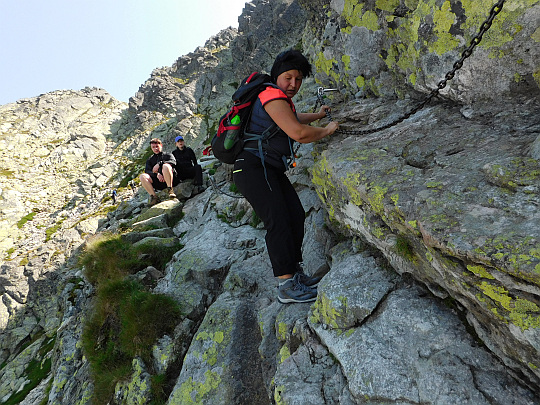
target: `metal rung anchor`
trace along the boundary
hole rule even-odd
[[[327,89],[326,89],[322,87],[318,87],[317,91],[317,95],[321,97],[325,96],[324,95],[324,93],[333,91],[337,91],[339,90],[335,88]]]
[[[322,87],[318,87],[317,92],[317,96],[318,102],[322,105],[320,106],[324,105],[324,99],[323,101],[324,95],[324,93],[328,92],[337,91],[339,90],[334,88],[328,89],[326,89]],[[333,120],[329,111],[324,112],[326,113],[327,118],[331,121]]]

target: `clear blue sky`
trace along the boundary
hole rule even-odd
[[[78,90],[87,86],[103,88],[116,98],[127,102],[156,67],[171,66],[177,58],[190,52],[203,45],[209,38],[228,26],[238,28],[238,19],[247,0],[4,0],[0,0],[0,106],[23,98],[34,97],[50,91],[67,89]]]

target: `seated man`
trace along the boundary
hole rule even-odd
[[[175,166],[176,162],[173,155],[162,151],[163,146],[161,140],[157,138],[153,138],[150,142],[151,147],[154,154],[146,161],[145,169],[145,173],[141,174],[140,178],[141,184],[150,196],[149,206],[153,206],[160,201],[156,195],[155,190],[162,190],[168,187],[169,198],[176,198],[173,189],[173,182],[175,178]]]
[[[184,180],[190,178],[194,179],[193,184],[199,191],[202,186],[202,168],[197,162],[195,154],[193,150],[185,145],[185,142],[182,136],[176,136],[175,141],[177,148],[172,153],[176,161],[176,171],[179,180]]]

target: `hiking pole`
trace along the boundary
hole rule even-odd
[[[339,90],[335,88],[326,89],[322,87],[318,87],[317,92],[317,99],[321,106],[325,104],[323,98],[324,100],[325,94],[326,92],[337,91]],[[326,110],[325,113],[327,117],[330,121],[334,121],[329,110]]]

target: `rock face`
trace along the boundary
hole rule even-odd
[[[472,2],[425,0],[415,1],[373,1],[339,0],[310,2],[301,0],[302,5],[310,11],[310,31],[316,34],[309,49],[318,71],[319,78],[341,88],[345,87],[349,93],[359,92],[359,96],[372,94],[388,96],[410,94],[411,88],[424,93],[435,88],[471,43],[496,2]],[[470,57],[446,89],[441,92],[447,98],[465,104],[486,100],[496,100],[503,96],[513,97],[519,94],[538,95],[540,82],[538,74],[538,47],[540,11],[538,0],[506,2],[475,50],[474,57]]]
[[[131,374],[114,385],[107,400],[111,404],[324,404],[540,404],[540,292],[540,158],[539,1],[506,1],[482,40],[438,96],[418,112],[390,128],[366,134],[358,131],[380,127],[410,112],[442,80],[488,16],[492,3],[455,1],[256,0],[245,5],[238,30],[226,29],[189,54],[179,58],[173,66],[155,70],[127,105],[115,100],[103,90],[59,91],[0,107],[0,222],[0,403],[87,404],[97,397],[89,358],[80,341],[96,300],[96,287],[87,280],[78,258],[86,242],[100,234],[117,234],[132,246],[148,250],[181,246],[165,265],[150,266],[129,276],[155,294],[170,296],[183,311],[174,331],[159,337],[148,357],[133,357]],[[331,138],[299,148],[298,167],[289,172],[306,212],[304,267],[308,274],[324,275],[314,304],[282,305],[276,299],[276,287],[264,243],[264,232],[248,203],[230,190],[230,168],[210,158],[201,159],[205,172],[205,191],[195,195],[189,180],[176,188],[180,200],[166,200],[148,210],[146,193],[134,186],[148,152],[148,139],[159,136],[172,151],[174,135],[181,133],[200,156],[239,81],[253,70],[269,70],[276,53],[291,46],[301,47],[314,64],[314,78],[306,79],[295,103],[300,111],[312,110],[317,85],[338,88],[327,100],[342,129]],[[165,375],[166,383],[158,390],[154,383]]]
[[[502,110],[487,117],[480,108],[474,111],[478,116],[465,118],[460,110],[447,105],[440,105],[426,109],[423,114],[408,120],[393,131],[382,132],[378,137],[347,137],[335,142],[323,151],[313,171],[319,194],[336,220],[349,226],[352,232],[361,234],[384,254],[396,270],[413,274],[441,298],[450,296],[467,309],[467,317],[484,343],[504,360],[506,364],[527,375],[526,379],[534,382],[538,378],[531,353],[535,353],[538,342],[538,259],[537,255],[539,235],[538,189],[539,185],[538,164],[527,152],[537,135],[526,130],[513,132],[517,127],[539,128],[536,116],[540,110],[537,102],[523,103],[519,107],[531,121],[516,113],[517,106],[501,105]],[[360,115],[365,106],[358,106],[351,113]],[[523,368],[517,364],[526,358],[528,367]]]
[[[2,255],[15,246],[18,238],[27,236],[29,232],[18,231],[25,225],[16,226],[21,218],[30,215],[26,224],[30,225],[35,216],[42,217],[60,209],[65,205],[73,206],[79,203],[93,185],[101,187],[120,167],[114,161],[100,162],[113,149],[123,112],[126,106],[116,100],[103,90],[87,88],[78,92],[53,92],[31,99],[25,99],[0,107],[1,136],[0,141],[0,162],[3,172],[0,178],[1,219],[0,251]],[[41,241],[32,244],[24,243],[24,250],[34,249]],[[33,232],[40,232],[33,227]]]

